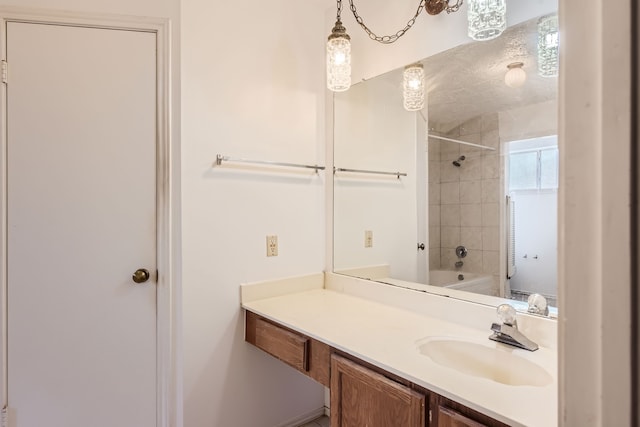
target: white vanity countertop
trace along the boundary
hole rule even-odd
[[[534,353],[488,340],[490,323],[474,327],[387,304],[338,291],[306,285],[306,290],[270,297],[265,294],[259,299],[244,298],[242,306],[246,309],[334,347],[437,393],[510,425],[517,426],[538,426],[551,427],[557,425],[557,353],[555,349],[542,346]],[[427,356],[420,353],[419,346],[427,337],[449,337],[470,341],[516,354],[544,368],[551,376],[550,384],[543,386],[511,386],[480,377],[468,375],[436,363]],[[407,298],[414,299],[423,297],[414,291],[406,290]]]

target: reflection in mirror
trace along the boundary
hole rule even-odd
[[[492,296],[526,301],[531,293],[543,294],[552,306],[556,306],[558,149],[557,144],[557,77],[540,75],[549,73],[549,66],[539,73],[538,18],[508,28],[501,36],[493,40],[462,45],[423,60],[427,94],[427,106],[417,113],[404,111],[402,95],[402,70],[396,70],[352,86],[351,91],[334,95],[334,162],[336,169],[334,183],[334,272],[494,304]]]

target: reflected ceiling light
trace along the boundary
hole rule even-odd
[[[468,9],[468,36],[474,40],[480,41],[493,39],[499,36],[506,28],[506,0],[469,0]]]
[[[553,77],[558,75],[559,55],[559,44],[558,21],[557,15],[542,17],[538,22],[538,72],[540,76],[547,77]]]
[[[414,111],[421,110],[424,106],[425,93],[424,88],[425,84],[424,79],[424,71],[422,63],[415,63],[405,67],[403,74],[403,99],[404,108],[408,111]]]
[[[326,61],[327,83],[328,89],[335,92],[347,91],[351,85],[351,50],[350,37],[346,32],[346,30],[341,21],[341,14],[342,4],[341,0],[337,0],[337,11],[336,22],[328,39],[326,51]]]
[[[331,91],[339,92],[348,90],[351,84],[351,49],[350,38],[341,22],[342,0],[336,0],[337,6],[336,22],[328,39],[326,53],[327,86]],[[359,15],[353,0],[349,0],[349,5],[356,21],[367,34],[370,39],[383,44],[390,44],[395,42],[413,27],[420,13],[424,11],[431,15],[436,15],[444,11],[450,13],[458,11],[463,4],[463,0],[419,0],[417,9],[414,15],[403,28],[390,35],[379,36],[366,25],[363,18]]]
[[[526,72],[522,68],[524,64],[521,62],[515,62],[507,65],[508,70],[504,77],[505,83],[508,87],[515,88],[521,87],[525,83],[526,79]]]

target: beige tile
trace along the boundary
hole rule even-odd
[[[454,248],[442,248],[441,251],[441,261],[440,268],[444,270],[455,270],[455,264],[458,260],[457,256],[456,256]]]
[[[441,184],[430,184],[429,187],[429,205],[440,205],[441,201]]]
[[[440,159],[441,148],[440,147],[440,143],[437,139],[429,138],[428,147],[428,155],[429,161],[439,161]]]
[[[460,154],[460,145],[454,142],[446,141],[442,141],[440,155],[441,156],[440,160],[444,161],[445,160],[452,160],[457,158]]]
[[[429,208],[429,225],[433,227],[442,225],[441,224],[440,215],[440,205],[430,205]]]
[[[440,220],[441,222],[441,226],[455,226],[460,227],[461,220],[460,215],[461,209],[459,204],[444,205],[444,203],[441,207],[441,216]]]
[[[499,251],[483,251],[483,273],[495,275],[499,274]]]
[[[482,220],[480,225],[485,226],[499,226],[499,203],[487,203],[482,205]],[[461,211],[461,218],[463,218],[463,208]]]
[[[469,249],[467,256],[462,260],[464,263],[462,270],[466,272],[472,272],[477,273],[482,272],[482,257],[483,251],[479,250],[475,250]]]
[[[460,181],[460,203],[481,203],[482,189],[482,185],[480,181]]]
[[[430,227],[429,230],[429,248],[432,249],[436,248],[440,248],[441,244],[441,228],[439,227]]]
[[[497,251],[501,248],[499,246],[499,242],[500,236],[499,227],[482,227],[482,249],[486,251]]]
[[[500,179],[491,179],[489,180],[482,180],[482,194],[481,199],[482,203],[495,203],[499,202],[500,198]]]
[[[478,227],[482,226],[482,204],[460,204],[460,225],[464,227]]]
[[[459,182],[461,173],[460,168],[453,165],[451,160],[444,160],[440,162],[440,170],[439,175],[441,183],[452,182]]]
[[[441,232],[441,248],[448,249],[455,248],[460,245],[460,241],[461,229],[460,227],[442,227]]]
[[[483,250],[483,229],[480,227],[462,227],[460,240],[462,245],[466,247],[470,250],[472,249]]]
[[[500,142],[499,138],[499,134],[498,130],[492,130],[482,134],[482,145],[497,149],[499,149],[499,142]]]
[[[495,179],[500,178],[500,164],[499,164],[501,157],[497,154],[488,155],[482,156],[482,179]]]
[[[460,199],[459,198],[459,192],[460,186],[459,182],[452,182],[448,183],[441,183],[441,205],[450,204],[458,204]]]
[[[464,161],[463,161],[460,168],[459,176],[460,181],[477,181],[481,180],[482,176],[482,157],[469,157]]]
[[[440,248],[433,248],[435,249],[430,249],[429,256],[429,270],[435,270],[440,269],[440,262],[441,264],[440,255],[441,253]]]
[[[439,183],[440,181],[440,162],[438,161],[429,161],[428,164],[429,172],[428,170],[429,179],[429,183]]]

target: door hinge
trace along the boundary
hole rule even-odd
[[[1,73],[2,83],[8,84],[8,64],[6,60],[2,60],[1,63]]]
[[[8,427],[9,423],[8,422],[8,411],[6,405],[2,410],[0,414],[0,418],[1,418],[0,422],[2,427]]]

